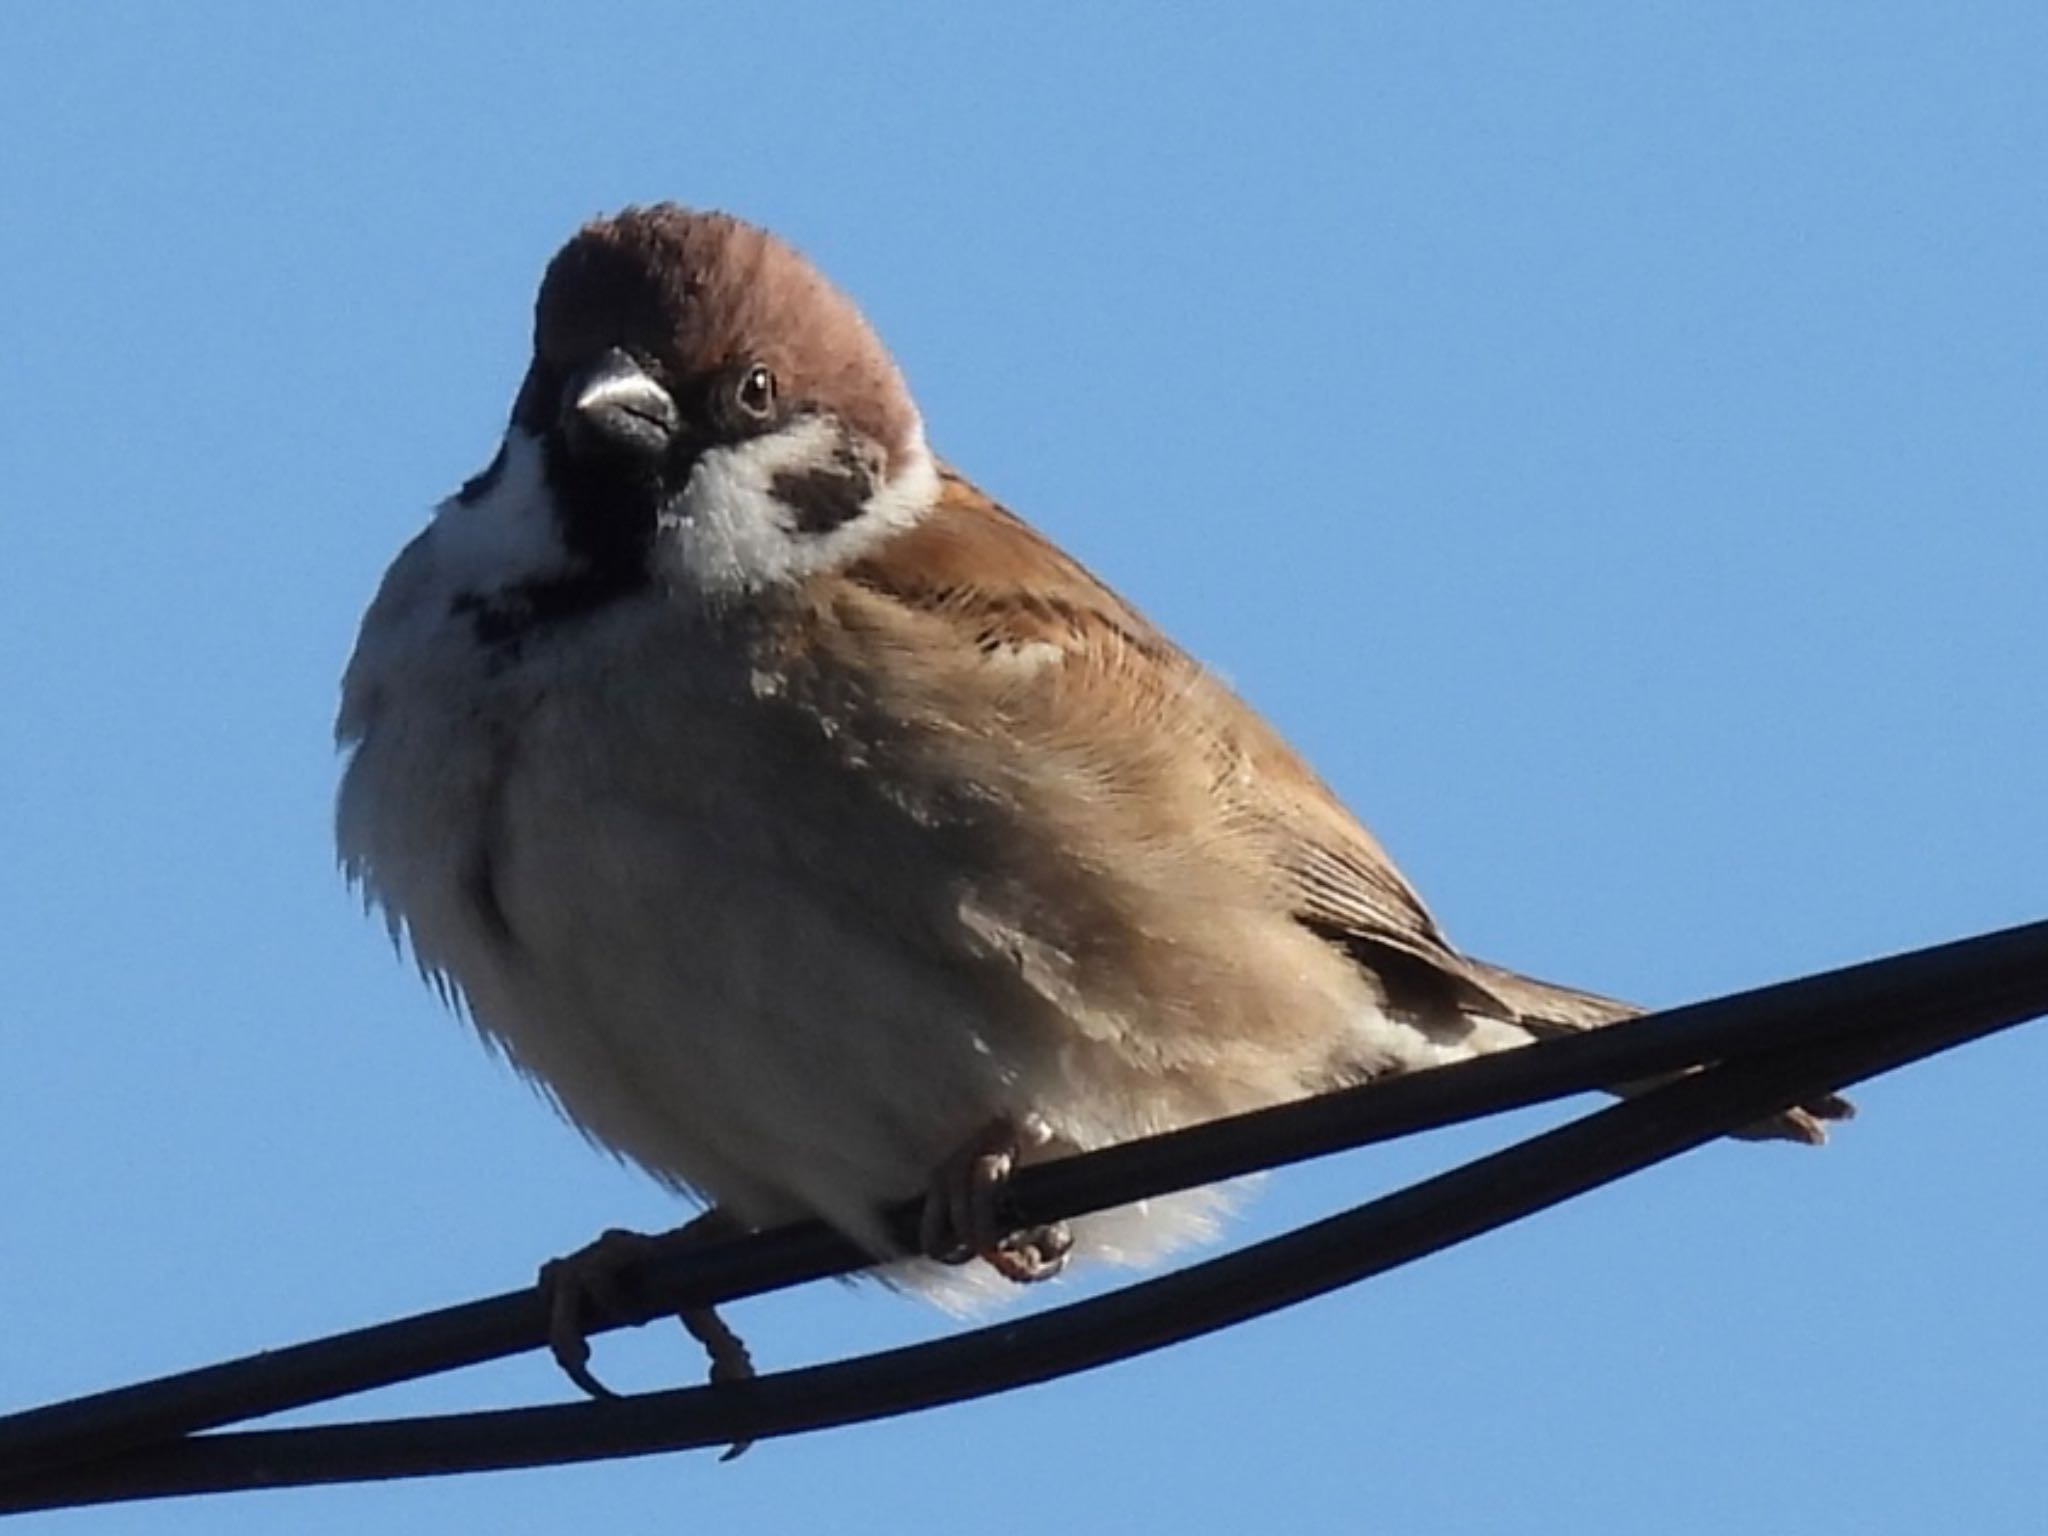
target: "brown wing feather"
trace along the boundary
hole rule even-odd
[[[929,516],[842,574],[852,590],[887,613],[866,617],[878,629],[909,622],[914,628],[896,639],[909,653],[925,643],[954,656],[963,629],[989,664],[1013,667],[1027,680],[1039,666],[1057,667],[1059,687],[1003,689],[976,684],[953,693],[956,708],[995,698],[1008,738],[1068,756],[1105,799],[1146,797],[1148,814],[1174,836],[1209,841],[1211,854],[1255,873],[1303,928],[1344,951],[1379,980],[1392,1002],[1433,1013],[1447,1005],[1516,1023],[1537,1038],[1598,1027],[1641,1012],[1632,1004],[1559,986],[1463,956],[1451,947],[1418,896],[1376,840],[1266,722],[1090,572],[957,473],[946,469],[940,503]],[[1828,1094],[1743,1134],[1815,1142],[1825,1138],[1820,1121],[1853,1113],[1848,1102]],[[1128,734],[1113,753],[1090,755],[1087,744],[1106,715]],[[951,632],[918,638],[918,619]]]
[[[1376,841],[1274,730],[1109,587],[964,478],[947,469],[940,504],[933,514],[847,573],[855,583],[900,605],[933,613],[969,631],[985,655],[1008,658],[1044,645],[1058,648],[1060,665],[1076,676],[1098,676],[1126,694],[1172,706],[1131,712],[1133,728],[1170,729],[1210,762],[1210,793],[1225,811],[1225,821],[1255,843],[1285,884],[1281,894],[1301,924],[1383,973],[1394,986],[1490,1011],[1508,1011],[1443,937],[1420,898]]]

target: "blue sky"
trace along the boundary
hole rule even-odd
[[[350,7],[11,7],[0,21],[0,529],[0,1020],[0,1167],[6,1167],[0,1405],[21,1406],[501,1289],[608,1225],[667,1226],[680,1209],[584,1146],[446,1016],[340,885],[329,844],[334,683],[376,576],[437,500],[487,459],[523,364],[532,285],[552,248],[591,213],[663,197],[731,208],[790,235],[862,302],[906,366],[940,449],[1095,566],[1265,709],[1381,833],[1463,946],[1511,965],[1670,1003],[2045,915],[2041,603],[2048,553],[2048,13],[2033,5],[1040,7],[1005,23],[962,7]],[[2048,1512],[2043,1134],[2048,1028],[2033,1028],[1866,1088],[1863,1117],[1823,1153],[1725,1145],[1379,1282],[1153,1360],[937,1415],[709,1457],[72,1513],[39,1522],[64,1531],[900,1530],[905,1520],[1055,1519],[1066,1530],[1490,1532],[2039,1531]],[[832,1288],[734,1311],[768,1366],[943,1332],[945,1319],[869,1289]],[[1232,1235],[1276,1231],[1495,1144],[1495,1125],[1273,1178]],[[386,1397],[390,1412],[561,1398],[550,1368],[525,1360]],[[626,1386],[695,1379],[688,1341],[661,1327],[600,1344],[600,1367]]]

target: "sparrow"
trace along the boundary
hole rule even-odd
[[[481,1033],[590,1140],[709,1207],[720,1232],[819,1217],[886,1262],[895,1281],[959,1300],[962,1279],[1035,1280],[1076,1254],[1136,1262],[1209,1229],[1220,1197],[1203,1191],[1048,1229],[1004,1231],[997,1194],[1015,1166],[1606,1024],[1639,1010],[1477,960],[1457,950],[1378,842],[1258,714],[1108,586],[934,454],[904,377],[856,307],[786,242],[735,217],[662,203],[590,222],[551,260],[537,294],[531,360],[491,463],[444,502],[391,566],[367,612],[342,688],[337,838],[345,871]],[[624,1238],[614,1233],[557,1272],[556,1355],[592,1391],[578,1326]],[[1786,1111],[1751,1134],[1815,1143],[1850,1106],[1832,1095]],[[922,1261],[903,1253],[882,1212],[923,1191]],[[745,1374],[745,1355],[693,1313],[725,1375]]]

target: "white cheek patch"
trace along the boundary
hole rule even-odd
[[[779,476],[800,474],[832,463],[843,446],[839,426],[823,416],[799,418],[783,430],[704,452],[680,495],[660,517],[664,564],[680,581],[709,595],[735,595],[800,581],[811,574],[846,562],[922,516],[937,498],[938,475],[919,434],[894,477],[877,489],[859,515],[824,533],[800,532],[792,509],[772,489]]]
[[[508,429],[495,470],[486,472],[487,482],[471,501],[451,496],[436,509],[433,536],[436,564],[446,586],[456,592],[487,593],[565,571],[574,561],[562,540],[559,523],[544,476],[541,441],[515,427]]]

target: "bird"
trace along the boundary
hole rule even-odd
[[[999,1190],[1017,1166],[1603,1025],[1641,1010],[1470,957],[1455,947],[1378,841],[1256,711],[1111,588],[934,452],[905,377],[858,307],[787,241],[732,215],[656,202],[589,221],[548,262],[534,307],[532,355],[495,454],[401,551],[369,605],[343,679],[336,833],[344,872],[481,1033],[590,1140],[707,1207],[704,1231],[741,1232],[817,1217],[873,1254],[893,1281],[955,1305],[1056,1273],[1073,1257],[1138,1263],[1212,1230],[1224,1198],[1205,1191],[1020,1233],[1003,1229]],[[556,1359],[592,1392],[581,1328],[632,1242],[610,1235],[546,1270]],[[1850,1105],[1825,1095],[1748,1133],[1816,1144]],[[714,1378],[746,1374],[745,1348],[701,1312],[684,1318],[712,1350]],[[883,1212],[922,1193],[918,1252],[907,1252]]]

